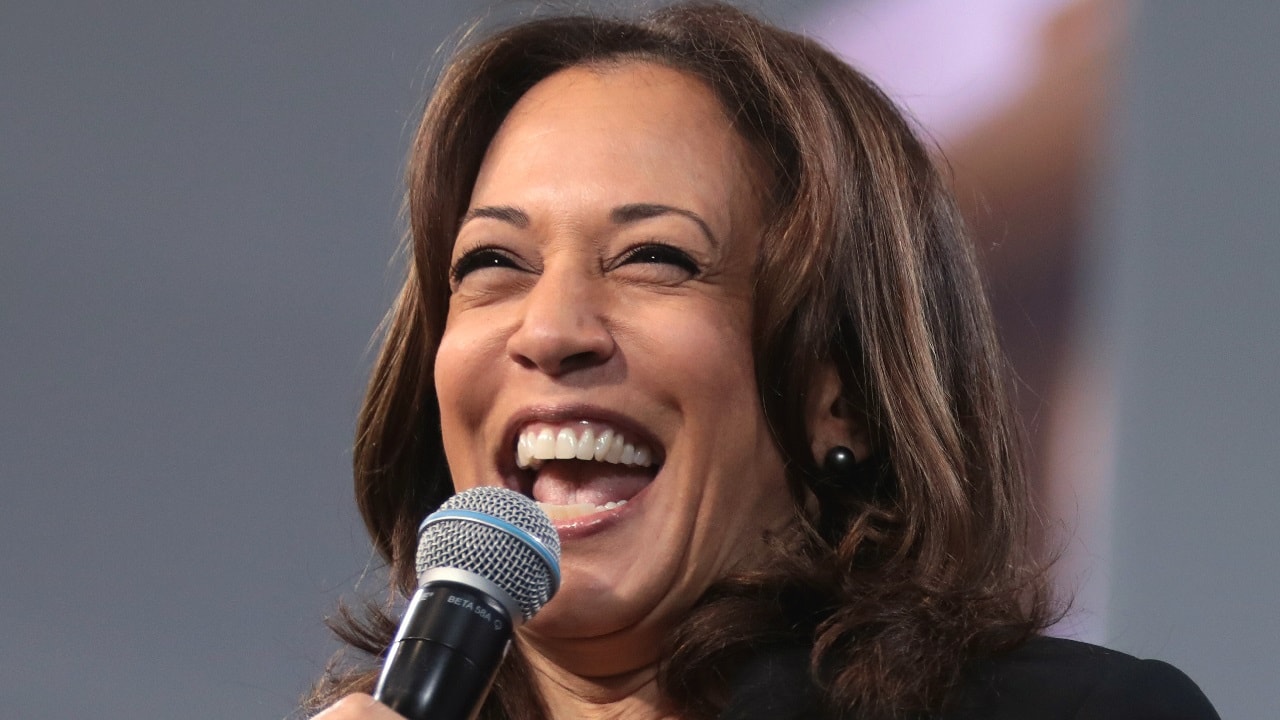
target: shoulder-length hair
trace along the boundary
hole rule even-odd
[[[776,543],[779,557],[761,570],[717,584],[673,633],[659,683],[683,717],[713,717],[725,696],[722,678],[763,646],[776,643],[812,646],[812,673],[833,711],[852,710],[866,717],[895,717],[942,708],[967,661],[1014,645],[1043,627],[1048,615],[1042,579],[1028,556],[1028,510],[1018,431],[987,303],[956,208],[926,150],[895,106],[869,80],[813,41],[769,25],[724,4],[673,5],[636,21],[577,16],[530,20],[468,45],[447,65],[428,104],[409,155],[407,204],[412,258],[405,283],[386,321],[384,341],[359,418],[354,459],[356,497],[375,547],[389,565],[393,596],[412,591],[416,525],[453,491],[442,447],[433,366],[448,312],[450,251],[487,146],[512,106],[535,84],[563,68],[643,61],[663,64],[700,79],[715,95],[771,172],[766,225],[756,271],[753,340],[759,394],[798,506],[815,497],[820,510],[802,537]],[[811,381],[826,363],[835,363],[849,406],[856,408],[872,439],[874,471],[857,487],[825,481],[811,452],[803,414]],[[504,666],[484,716],[540,718],[541,705],[518,656]],[[390,618],[373,611],[363,622],[348,612],[340,636],[374,655],[384,652],[395,628]],[[372,684],[369,671],[333,672],[312,698],[319,701]]]

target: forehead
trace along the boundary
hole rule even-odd
[[[687,208],[702,215],[720,233],[731,236],[759,226],[761,189],[765,186],[763,167],[712,91],[696,77],[658,64],[637,61],[566,69],[549,76],[530,89],[511,110],[488,148],[471,198],[471,205],[507,204],[546,210],[590,212],[632,203],[655,203]]]

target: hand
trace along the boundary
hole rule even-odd
[[[368,695],[361,693],[357,693],[346,696],[316,716],[311,720],[403,720],[402,717]]]

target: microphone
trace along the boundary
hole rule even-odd
[[[514,628],[534,616],[559,588],[560,541],[548,517],[531,499],[505,488],[479,487],[454,495],[420,524],[416,565],[419,584],[388,653],[373,697],[409,720],[471,720],[476,717],[508,649]]]

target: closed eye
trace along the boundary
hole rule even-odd
[[[632,264],[662,264],[674,266],[686,272],[691,277],[695,277],[700,274],[701,269],[697,262],[686,252],[676,247],[663,243],[649,242],[635,247],[625,252],[617,262],[617,266]]]
[[[465,277],[476,271],[489,268],[503,268],[520,269],[520,264],[507,251],[494,247],[484,246],[470,250],[456,261],[450,269],[450,278],[455,285],[462,281]]]

